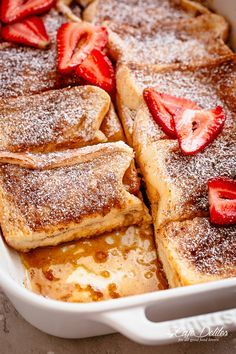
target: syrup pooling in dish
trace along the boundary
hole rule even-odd
[[[164,289],[168,287],[159,262],[156,257],[156,251],[153,239],[152,229],[150,226],[136,227],[131,226],[120,231],[105,234],[102,236],[82,241],[60,245],[60,246],[38,249],[22,255],[22,259],[27,271],[27,287],[44,296],[60,300],[69,301],[77,301],[81,302],[88,301],[97,301]]]

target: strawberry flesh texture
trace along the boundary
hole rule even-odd
[[[188,99],[180,98],[170,95],[162,93],[150,88],[144,90],[144,98],[146,102],[150,112],[153,118],[156,122],[162,129],[170,138],[177,138],[177,137],[174,125],[173,117],[177,115],[181,115],[184,110],[189,109],[200,109],[198,105],[194,102]]]
[[[162,93],[159,93],[159,97],[160,101],[165,107],[166,109],[172,116],[181,115],[184,110],[188,109],[192,109],[199,110],[200,108],[196,103],[188,99],[176,97],[174,96]]]
[[[58,70],[62,73],[69,73],[84,61],[91,53],[94,49],[101,50],[105,47],[108,41],[108,34],[106,29],[102,27],[95,26],[89,23],[83,22],[79,23],[71,22],[62,25],[58,31],[57,37],[58,53]]]
[[[43,22],[41,18],[36,17],[32,17],[17,23],[11,24],[4,27],[3,28],[1,33],[3,38],[7,41],[20,44],[23,44],[43,49],[47,47],[50,42],[49,38],[47,33]]]
[[[154,120],[162,129],[165,134],[171,138],[176,138],[176,134],[174,128],[173,120],[172,115],[166,108],[163,104],[161,98],[160,94],[153,89],[149,88],[148,88],[144,90],[143,95],[144,99],[151,114]]]
[[[210,210],[210,221],[215,224],[220,225],[229,225],[236,224],[236,181],[225,177],[220,177],[214,178],[208,181],[209,200]]]
[[[55,4],[55,0],[26,0],[28,1],[20,0],[1,0],[1,4],[0,15],[1,21],[5,23],[12,23],[23,19],[29,16],[35,15],[37,14],[41,14],[47,11],[52,8]]]
[[[200,110],[188,109],[178,113],[173,116],[174,121],[175,129],[181,150],[185,155],[193,155],[202,150],[212,142],[219,134],[222,130],[226,117],[222,107],[218,106],[212,110]]]
[[[98,86],[106,91],[110,94],[113,94],[115,89],[115,76],[114,69],[111,62],[107,56],[102,52],[98,50],[94,49],[90,55],[82,63],[82,64],[77,67],[76,71],[77,75],[78,75],[84,79],[89,83]]]

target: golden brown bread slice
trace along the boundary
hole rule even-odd
[[[168,139],[159,127],[153,120],[145,104],[141,105],[134,120],[133,135],[133,146],[146,183],[149,197],[152,204],[152,209],[156,230],[168,221],[187,219],[200,215],[208,215],[207,182],[211,177],[222,176],[236,177],[236,123],[235,119],[236,105],[236,69],[235,56],[224,60],[194,69],[153,72],[140,70],[135,74],[139,81],[141,87],[145,85],[157,87],[162,92],[191,99],[204,108],[209,109],[221,104],[224,109],[227,117],[222,133],[204,151],[192,156],[185,156],[181,153],[177,141]]]
[[[95,236],[114,229],[144,222],[150,222],[150,218],[141,199],[132,193],[137,191],[133,181],[128,186],[126,176],[133,162],[133,150],[122,142],[95,145],[69,151],[46,154],[11,154],[9,161],[4,153],[0,162],[11,162],[0,165],[0,190],[1,198],[0,219],[2,231],[7,243],[15,249],[23,251],[42,246],[55,245],[63,242],[85,237]],[[136,179],[138,185],[138,177],[132,173],[132,179]]]
[[[236,276],[236,230],[235,226],[225,227],[219,227],[211,225],[207,218],[197,218],[180,222],[171,222],[159,231],[156,235],[156,239],[159,256],[161,260],[170,286],[173,287],[194,284],[222,279]]]
[[[60,150],[60,149],[80,147],[106,141],[122,140],[123,134],[121,125],[115,113],[113,106],[110,106],[110,98],[108,94],[101,89],[94,86],[77,86],[79,87],[68,88],[57,90],[52,90],[31,96],[26,96],[9,99],[0,103],[0,113],[1,117],[0,126],[0,151],[21,152],[25,151],[36,152],[46,152]]]
[[[45,25],[51,40],[51,44],[48,50],[44,50],[32,48],[26,46],[14,45],[6,43],[0,43],[0,99],[33,94],[45,91],[49,89],[56,89],[70,85],[79,83],[82,81],[77,77],[72,77],[60,75],[57,71],[57,65],[56,36],[57,30],[61,25],[62,23],[67,21],[67,18],[61,15],[54,9],[44,16]]]
[[[191,64],[203,62],[231,53],[229,47],[225,45],[224,40],[226,40],[228,35],[228,25],[224,18],[215,14],[207,14],[194,18],[192,18],[185,22],[169,24],[163,24],[155,23],[152,27],[147,29],[144,23],[137,27],[131,26],[128,24],[123,24],[112,21],[108,21],[104,23],[108,29],[109,35],[109,51],[114,60],[124,63],[130,62],[140,64],[174,64],[178,63],[187,64]]]
[[[202,5],[189,0],[148,0],[144,1],[134,0],[95,0],[89,4],[83,13],[83,17],[86,21],[98,23],[99,24],[105,20],[113,20],[117,22],[129,24],[138,27],[143,24],[148,28],[157,22],[165,22],[171,23],[191,18],[204,13],[209,13],[209,10]]]
[[[145,124],[141,127],[142,122],[144,122],[138,112],[137,121],[135,119],[134,143],[137,159],[146,183],[149,198],[151,202],[153,216],[156,228],[158,228],[169,221],[176,220],[180,220],[208,214],[209,207],[208,202],[207,182],[211,177],[226,176],[232,178],[236,178],[236,137],[228,137],[223,135],[217,139],[201,153],[191,156],[184,156],[180,150],[177,141],[173,140],[155,140],[159,137],[146,129]],[[236,136],[236,130],[233,134]]]
[[[27,281],[26,286],[35,292],[44,296],[64,301],[75,302],[83,302],[98,301],[160,290],[167,288],[167,283],[163,275],[161,266],[157,259],[155,243],[153,237],[153,231],[151,225],[145,225],[141,226],[132,226],[104,234],[96,238],[76,241],[52,247],[38,249],[22,255],[23,262],[27,270]]]
[[[142,102],[142,93],[144,88],[151,87],[156,89],[161,92],[170,94],[179,97],[190,99],[199,104],[202,108],[209,109],[218,105],[222,105],[226,111],[227,117],[224,130],[227,134],[232,131],[232,127],[235,127],[235,101],[236,93],[235,89],[236,81],[236,56],[233,54],[231,55],[212,60],[198,66],[185,66],[177,65],[160,67],[157,65],[140,65],[133,63],[119,65],[117,71],[117,94],[118,108],[129,143],[132,144],[133,123],[136,112]],[[149,113],[145,109],[144,114]]]

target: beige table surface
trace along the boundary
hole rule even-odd
[[[236,354],[236,333],[229,335],[226,339],[222,339],[217,342],[195,343],[180,343],[172,345],[151,347],[143,346],[132,342],[121,335],[117,334],[78,340],[66,340],[50,336],[43,333],[33,327],[25,321],[20,316],[9,302],[3,293],[0,290],[0,354],[78,354],[144,354],[148,353],[153,354],[178,354],[182,353],[187,354],[206,354],[210,353],[221,354]]]

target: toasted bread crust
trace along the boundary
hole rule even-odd
[[[193,218],[195,219],[179,222],[174,222],[167,225],[156,234],[156,239],[158,247],[159,255],[162,261],[169,283],[173,287],[187,285],[192,285],[197,283],[218,280],[223,278],[236,277],[236,250],[235,227],[216,227],[212,226],[207,218]]]
[[[113,21],[107,21],[103,23],[107,27],[109,34],[109,51],[114,60],[124,63],[151,64],[155,65],[180,64],[198,64],[201,62],[205,63],[209,60],[232,53],[228,46],[225,45],[224,40],[227,40],[228,34],[228,24],[221,16],[214,14],[206,14],[199,17],[191,19],[186,22],[180,23],[163,24],[161,25],[157,23],[150,29],[141,24],[138,28],[130,25],[117,23]]]
[[[81,86],[78,87],[49,91],[32,96],[20,97],[1,102],[0,107],[1,120],[0,125],[0,150],[14,152],[21,152],[25,151],[34,152],[48,152],[62,149],[75,148],[102,142],[106,142],[108,139],[101,129],[101,125],[109,110],[110,104],[110,98],[106,92],[98,88],[91,86]],[[115,123],[108,117],[106,119],[108,130]],[[114,129],[119,132],[118,122]]]
[[[164,223],[175,220],[185,219],[208,214],[207,180],[216,176],[227,176],[235,179],[236,149],[235,93],[236,72],[235,56],[200,67],[194,71],[190,69],[154,72],[149,85],[155,84],[163,92],[190,99],[206,109],[219,105],[223,106],[227,117],[224,128],[219,137],[202,152],[190,157],[183,156],[176,141],[168,138],[153,120],[145,104],[141,105],[134,120],[133,136],[133,144],[139,164],[147,184],[148,193],[153,204],[155,223],[157,230]],[[145,78],[150,78],[150,68],[145,72],[139,68],[136,72],[136,78],[142,77],[140,86],[144,87]]]
[[[136,63],[122,64],[118,65],[117,72],[117,96],[119,112],[126,131],[126,124],[128,127],[128,135],[132,135],[133,129],[134,118],[140,105],[142,104],[142,93],[144,88],[151,87],[163,92],[179,97],[184,97],[196,102],[203,108],[209,109],[217,105],[222,105],[225,109],[227,114],[227,118],[224,131],[228,133],[235,128],[234,110],[235,108],[235,93],[236,57],[233,53],[208,62],[197,65],[189,65],[185,66],[177,64],[169,65],[139,65]],[[129,110],[133,111],[131,120]],[[125,111],[128,111],[126,119]],[[132,141],[131,136],[128,141]]]
[[[144,24],[148,27],[157,22],[166,23],[170,23],[184,21],[188,19],[205,13],[209,13],[209,10],[205,7],[192,1],[186,0],[162,1],[164,0],[149,0],[144,2],[140,2],[136,0],[132,0],[128,2],[124,0],[119,1],[111,0],[95,0],[87,6],[83,13],[83,19],[90,22],[101,23],[105,20],[114,20],[120,23],[126,23],[139,27],[140,23]]]
[[[31,155],[32,164],[31,169],[23,167],[24,153],[22,159],[12,164],[0,165],[0,186],[2,206],[1,211],[1,222],[3,234],[8,244],[17,249],[23,251],[41,246],[52,245],[82,237],[88,237],[109,231],[115,228],[139,223],[143,221],[150,221],[145,207],[141,200],[127,191],[127,187],[123,183],[123,178],[133,159],[133,151],[122,142],[93,146],[67,152],[54,153],[54,156],[48,155]]]

